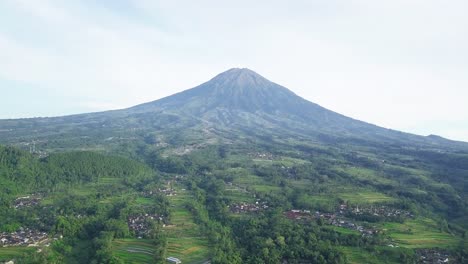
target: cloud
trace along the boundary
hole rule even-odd
[[[107,106],[119,108],[153,100],[198,85],[222,71],[232,67],[249,67],[270,79],[291,89],[301,96],[341,113],[383,126],[426,134],[444,134],[450,124],[424,125],[435,120],[450,120],[468,123],[468,113],[462,108],[467,97],[468,43],[468,20],[464,12],[468,7],[468,2],[459,0],[444,2],[435,0],[391,1],[358,0],[354,1],[288,1],[186,1],[160,1],[144,0],[95,2],[91,1],[33,1],[19,0],[0,2],[0,84],[13,81],[34,86],[44,94],[52,94],[80,111],[100,110]],[[60,115],[58,107],[50,110],[50,115]],[[47,106],[49,96],[44,96],[44,110]],[[449,132],[458,137],[464,133]],[[468,131],[458,127],[456,131]]]
[[[25,2],[15,2],[17,8],[33,16],[33,21],[41,26],[41,33],[46,34],[53,45],[40,48],[35,47],[34,38],[22,44],[12,36],[0,35],[0,43],[4,60],[0,64],[2,77],[9,80],[18,80],[40,84],[55,91],[60,90],[73,95],[92,93],[99,97],[106,96],[116,99],[120,97],[126,98],[129,89],[137,91],[145,90],[151,92],[145,98],[154,98],[166,95],[163,89],[150,89],[154,87],[167,87],[171,81],[167,78],[176,74],[167,74],[168,69],[177,72],[178,62],[170,62],[170,53],[174,52],[168,49],[166,54],[165,47],[170,47],[172,42],[177,42],[168,35],[153,28],[120,18],[103,10],[93,16],[86,15],[87,7],[82,6],[64,7],[59,7],[47,1],[36,2],[31,5]],[[138,94],[143,93],[137,93],[131,97],[142,99]]]

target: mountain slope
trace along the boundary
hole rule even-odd
[[[133,107],[127,110],[130,113],[157,112],[171,112],[193,117],[212,122],[213,125],[245,125],[253,122],[253,125],[264,125],[271,128],[291,130],[308,135],[326,134],[335,137],[343,137],[364,138],[369,140],[405,143],[409,142],[432,145],[448,145],[452,146],[460,144],[439,138],[431,137],[422,137],[383,128],[341,115],[301,98],[286,88],[268,80],[251,70],[234,68],[220,74],[209,81],[196,87],[163,99]]]
[[[95,188],[88,203],[110,209],[109,202],[128,212],[143,200],[124,197],[141,197],[147,199],[145,190],[155,190],[156,178],[150,179],[154,172],[160,175],[171,189],[174,183],[183,193],[175,199],[170,208],[183,208],[191,212],[207,236],[220,237],[211,227],[218,227],[228,243],[203,244],[214,252],[226,255],[242,251],[243,263],[280,263],[287,259],[318,263],[316,252],[308,256],[298,255],[306,249],[317,248],[317,244],[306,245],[293,233],[314,235],[303,240],[324,243],[324,248],[336,250],[332,255],[337,257],[343,247],[372,255],[376,262],[402,263],[402,257],[415,255],[411,248],[445,247],[454,249],[458,245],[466,245],[468,210],[468,143],[450,141],[437,136],[424,137],[383,128],[344,116],[307,101],[281,86],[271,82],[248,69],[232,69],[193,89],[152,102],[120,110],[60,117],[11,120],[0,120],[0,142],[18,146],[38,155],[30,155],[11,147],[4,148],[6,155],[0,158],[0,176],[5,175],[3,185],[12,190],[24,183],[38,182],[49,190],[57,184],[74,178],[67,187],[77,188],[71,184],[82,184],[81,188]],[[292,209],[325,212],[346,217],[352,229],[342,228],[341,224],[311,218],[298,220],[287,213]],[[132,164],[121,159],[104,160],[106,156],[96,151],[135,159],[155,170],[148,173],[125,173],[124,177],[108,177],[110,171],[125,172]],[[270,209],[243,217],[232,216],[229,209],[250,201],[258,205],[264,204]],[[53,162],[54,171],[41,174],[25,165]],[[384,236],[367,236],[354,229],[360,225],[377,231],[386,231]],[[274,261],[263,259],[274,245],[282,245]],[[187,243],[177,232],[177,238],[169,241],[170,247]],[[192,237],[194,226],[186,224],[184,215],[183,229]],[[24,170],[28,177],[21,181],[15,172]],[[52,153],[87,149],[94,152]],[[395,245],[391,252],[382,251],[390,244]],[[23,162],[16,162],[16,157],[30,157]],[[127,207],[120,207],[122,199],[130,202]],[[114,214],[97,214],[109,217],[115,222]],[[119,217],[125,228],[126,217]],[[182,204],[180,197],[191,200]],[[345,207],[349,209],[343,216],[341,210]],[[233,230],[232,236],[223,230]],[[299,254],[286,255],[293,250]],[[101,167],[106,162],[112,167]],[[235,263],[228,260],[217,263]],[[191,239],[201,239],[199,234]],[[256,256],[260,252],[265,256]]]
[[[250,136],[261,130],[263,134],[285,137],[296,137],[329,144],[339,142],[359,145],[368,142],[375,144],[393,144],[427,148],[435,148],[468,149],[468,144],[446,140],[438,137],[423,137],[386,129],[341,115],[301,98],[286,88],[270,81],[248,69],[239,69],[235,68],[222,73],[207,82],[189,90],[155,101],[121,110],[61,117],[12,120],[0,120],[0,143],[16,143],[37,140],[45,140],[50,142],[51,138],[62,140],[65,145],[72,138],[76,140],[93,138],[93,144],[98,140],[105,145],[104,139],[119,137],[144,137],[147,133],[170,131],[172,133],[190,130],[207,131],[215,131],[217,135],[208,137],[222,138],[228,134],[234,135],[243,132]]]

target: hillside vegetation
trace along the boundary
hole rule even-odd
[[[288,90],[247,69],[232,69],[197,87],[167,98],[122,110],[62,117],[12,120],[1,120],[0,149],[0,261],[14,260],[20,263],[165,263],[166,257],[177,257],[184,263],[382,263],[467,263],[468,243],[468,144],[434,136],[424,137],[382,128],[338,114],[301,98]]]

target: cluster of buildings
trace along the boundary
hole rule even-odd
[[[334,226],[345,228],[358,231],[359,232],[364,236],[371,236],[380,232],[376,229],[372,228],[366,228],[360,225],[358,225],[351,221],[346,219],[333,219],[328,223]]]
[[[293,220],[310,220],[314,218],[309,210],[289,210],[291,211],[287,211],[284,213],[287,218]]]
[[[37,195],[33,195],[29,196],[19,197],[14,201],[14,208],[18,209],[27,207],[31,207],[35,206],[39,204],[41,200],[41,196]]]
[[[373,215],[379,217],[385,217],[394,218],[398,217],[411,218],[415,216],[410,212],[405,210],[399,209],[394,208],[381,205],[383,206],[374,206],[359,208],[358,206],[354,208],[349,209],[346,211],[353,215],[361,215],[366,214]],[[346,205],[340,205],[340,211],[343,208],[347,209]]]
[[[418,263],[425,264],[439,264],[450,263],[450,256],[448,252],[443,251],[435,249],[419,249],[415,251],[418,259]]]
[[[355,230],[359,232],[364,236],[371,236],[379,232],[377,229],[368,228],[358,225],[351,220],[341,217],[339,218],[340,212],[336,213],[324,213],[317,211],[315,213],[311,213],[311,211],[307,210],[299,210],[295,209],[293,210],[289,210],[284,213],[287,218],[293,220],[306,220],[321,219],[325,220],[328,224],[339,227]]]
[[[367,228],[361,225],[359,225],[352,220],[348,219],[349,216],[363,215],[367,214],[379,217],[388,217],[392,218],[403,217],[407,218],[414,217],[413,214],[407,211],[386,206],[373,206],[361,208],[357,206],[352,208],[345,204],[341,204],[336,212],[332,213],[325,213],[317,211],[313,214],[308,210],[291,210],[284,213],[287,218],[293,220],[304,220],[321,219],[325,220],[328,224],[339,227],[355,230],[359,232],[364,236],[371,236],[378,233],[379,230],[372,228]]]
[[[10,233],[4,232],[0,234],[0,246],[4,247],[11,246],[34,246],[40,244],[38,243],[43,243],[48,240],[48,235],[47,233],[29,229],[27,228],[20,228],[18,231]]]
[[[145,191],[141,194],[145,197],[151,197],[157,194],[163,194],[167,196],[173,196],[177,195],[177,193],[175,189],[170,188],[166,188],[162,189],[160,188],[156,190]]]
[[[245,202],[233,204],[229,206],[228,207],[232,213],[255,213],[269,208],[266,202],[262,202],[258,200],[254,203],[247,203]]]
[[[270,160],[274,160],[275,158],[276,157],[272,154],[270,153],[266,153],[256,152],[255,153],[251,153],[248,155],[252,158],[257,159]]]
[[[170,188],[167,188],[163,189],[159,189],[158,192],[163,194],[167,196],[173,196],[177,195],[177,193],[175,189]]]
[[[129,216],[127,222],[129,229],[129,230],[134,232],[138,238],[141,238],[148,235],[150,231],[150,221],[163,221],[163,217],[153,214],[141,214],[143,215],[139,215]]]

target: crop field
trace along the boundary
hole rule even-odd
[[[255,199],[252,194],[248,193],[241,189],[232,189],[226,188],[230,190],[226,190],[226,197],[230,199],[231,201],[235,203],[246,202],[251,203],[255,201]]]
[[[353,247],[340,247],[340,250],[345,254],[347,259],[350,264],[360,264],[364,263],[369,264],[376,264],[381,263],[381,262],[378,257],[372,255],[365,251],[365,250]]]
[[[179,258],[184,263],[202,263],[206,262],[209,258],[209,246],[206,238],[202,237],[180,237],[178,238],[169,238],[168,243],[167,256],[171,256]]]
[[[385,178],[377,172],[373,170],[364,168],[356,167],[349,167],[345,168],[341,168],[336,170],[344,172],[360,181],[371,181],[377,183],[383,184],[387,184],[391,185],[396,183],[395,182],[391,180]]]
[[[354,192],[350,192],[342,193],[338,194],[338,197],[353,204],[377,203],[395,201],[393,200],[395,199],[384,194],[370,191],[352,191]]]
[[[258,176],[254,175],[244,175],[246,176],[237,177],[233,182],[243,186],[259,185],[266,184],[265,180],[262,178]]]
[[[112,242],[113,249],[117,257],[122,260],[126,263],[149,263],[153,260],[154,254],[154,246],[152,245],[150,240],[136,239],[117,239]]]
[[[234,180],[234,183],[244,187],[248,187],[258,192],[267,193],[279,191],[281,188],[275,185],[272,185],[267,182],[261,177],[253,175],[247,175],[249,176],[239,177]]]
[[[437,225],[433,220],[425,218],[418,218],[418,219],[407,221],[403,224],[395,223],[387,223],[383,224],[383,228],[389,236],[397,242],[400,246],[410,248],[421,248],[444,247],[448,248],[456,246],[459,241],[459,239],[448,233],[440,231]]]
[[[203,236],[201,231],[199,230],[199,226],[194,222],[191,213],[185,208],[185,204],[191,199],[191,195],[186,192],[176,188],[177,190],[177,195],[169,198],[172,207],[171,220],[171,225],[165,227],[164,230],[166,232],[168,239],[168,243],[167,256],[171,256],[179,258],[184,263],[205,263],[209,258],[209,246],[207,238]]]
[[[336,226],[332,226],[329,228],[335,231],[343,234],[347,234],[360,235],[359,231],[346,228]]]
[[[7,261],[11,260],[16,257],[22,256],[24,254],[32,252],[36,250],[37,250],[37,248],[29,247],[0,247],[0,261]]]
[[[252,185],[251,188],[260,193],[265,193],[276,192],[281,190],[281,187],[269,185],[263,185],[257,184],[259,185]]]
[[[364,204],[377,203],[390,202],[395,201],[395,199],[384,194],[371,191],[361,190],[355,190],[345,187],[336,186],[333,192],[328,191],[327,193],[315,195],[303,195],[300,200],[303,205],[310,209],[317,208],[330,207],[330,208],[338,206],[338,198],[348,202],[351,204],[358,205]],[[301,183],[293,183],[298,185]]]
[[[371,264],[383,264],[381,263],[390,264],[400,264],[401,262],[398,258],[399,254],[394,252],[398,251],[388,247],[380,247],[378,252],[382,253],[385,252],[385,257],[379,256],[379,254],[372,253],[362,248],[354,247],[343,246],[338,248],[342,251],[346,256],[348,263],[353,264],[364,264],[362,263]]]
[[[108,177],[100,177],[98,183],[99,184],[113,184],[121,182],[122,180],[118,178]]]
[[[177,188],[177,195],[169,197],[171,205],[171,215],[170,224],[166,225],[163,230],[167,236],[168,244],[166,256],[179,258],[184,263],[204,263],[209,260],[209,247],[207,238],[203,236],[198,226],[193,220],[191,213],[185,207],[186,202],[191,198],[190,194]],[[151,263],[154,257],[154,247],[151,240],[143,239],[117,239],[112,242],[114,252],[118,258],[122,259],[126,263]],[[143,205],[151,202],[151,199],[138,197],[136,201],[137,204]]]
[[[135,201],[138,205],[150,205],[154,203],[154,201],[149,198],[143,197],[137,197]]]

